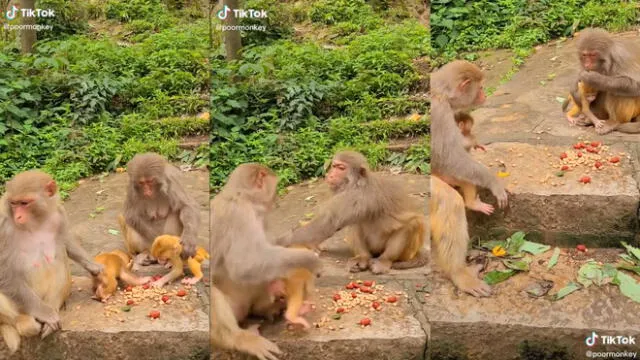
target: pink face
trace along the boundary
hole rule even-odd
[[[335,159],[331,162],[331,166],[325,180],[328,184],[333,189],[337,188],[344,183],[348,168],[346,163]]]
[[[22,198],[14,198],[10,200],[10,204],[13,216],[14,222],[18,225],[24,225],[28,223],[31,216],[30,209],[30,205],[31,207],[35,199],[28,197]]]
[[[584,69],[588,71],[597,71],[599,67],[600,54],[596,51],[590,50],[586,50],[581,53],[581,62]]]
[[[486,96],[484,91],[483,84],[479,84],[478,88],[474,101],[474,105],[479,105],[483,104],[486,100]]]

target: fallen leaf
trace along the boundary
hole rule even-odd
[[[551,248],[549,245],[546,245],[528,241],[525,241],[521,248],[518,250],[528,252],[534,255],[537,255],[543,253],[547,251]]]
[[[555,100],[560,103],[563,104],[566,99],[562,97],[556,97]]]
[[[113,229],[109,229],[108,232],[110,234],[115,235],[119,235],[120,232],[117,230]]]
[[[611,264],[607,264],[601,265],[592,260],[582,265],[578,272],[578,281],[586,288],[593,284],[600,286],[607,284],[613,281],[616,275],[617,271]]]
[[[560,248],[556,247],[554,250],[554,251],[547,267],[549,269],[553,268],[557,263],[560,253]]]
[[[515,270],[510,269],[504,271],[496,270],[489,272],[484,276],[483,280],[489,285],[493,285],[502,282],[506,280],[517,273],[517,271]]]
[[[523,290],[531,297],[536,298],[544,296],[553,288],[554,282],[547,280],[542,280],[529,285]]]
[[[640,258],[640,249],[637,248],[627,244],[626,242],[621,242],[622,245],[626,248],[627,252],[635,257],[636,260],[634,262],[637,264],[639,264]]]
[[[640,284],[632,277],[622,272],[618,272],[613,282],[614,284],[618,285],[622,294],[628,297],[634,301],[640,303]]]
[[[507,268],[519,271],[529,271],[529,262],[522,260],[514,261],[516,260],[503,260],[503,263]]]
[[[555,301],[559,300],[563,298],[577,290],[581,289],[580,285],[574,282],[569,282],[565,287],[561,289],[555,294],[551,295],[551,296],[550,300]]]

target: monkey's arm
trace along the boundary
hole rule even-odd
[[[150,244],[155,238],[157,235],[154,229],[150,226],[148,222],[143,220],[141,214],[139,214],[132,209],[133,206],[127,205],[124,214],[125,219],[125,223],[134,230]]]
[[[180,256],[177,253],[170,261],[172,265],[171,271],[152,283],[152,286],[162,287],[162,286],[173,281],[184,274],[183,266],[184,266],[183,262]]]
[[[231,281],[239,283],[255,285],[262,284],[278,279],[286,277],[290,271],[296,268],[305,268],[314,273],[320,267],[320,261],[316,253],[312,251],[303,249],[287,248],[270,244],[266,239],[256,239],[256,235],[253,234],[245,236],[238,236],[246,240],[244,244],[239,241],[235,241],[226,257],[227,269]],[[230,260],[236,260],[232,263],[228,262]]]
[[[580,80],[599,91],[608,92],[618,96],[622,96],[633,97],[640,96],[640,82],[627,76],[618,76],[612,77],[603,75],[594,71],[582,71],[580,75]]]
[[[13,291],[4,293],[15,299],[16,303],[20,304],[23,312],[32,316],[51,327],[51,330],[58,330],[60,319],[57,311],[45,303],[27,284],[26,280],[19,277],[14,278]]]
[[[66,238],[65,242],[65,246],[69,257],[74,261],[80,265],[92,275],[97,276],[104,268],[104,266],[91,260],[85,249],[81,246],[79,240],[79,236],[75,233],[69,234],[62,235]]]
[[[188,204],[186,204],[180,211],[179,217],[180,221],[183,226],[183,230],[180,238],[183,248],[181,256],[184,260],[195,255],[197,234],[200,222],[199,212],[197,208]]]
[[[357,222],[362,216],[362,212],[357,212],[351,209],[352,205],[363,201],[356,198],[362,194],[357,192],[353,195],[349,195],[344,192],[334,195],[331,199],[321,210],[316,218],[306,225],[293,230],[294,231],[277,239],[276,243],[283,246],[289,246],[299,244],[317,245],[331,236],[344,227]]]

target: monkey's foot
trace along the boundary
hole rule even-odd
[[[167,283],[161,279],[158,280],[154,281],[150,283],[151,286],[156,287],[162,287]]]
[[[312,302],[308,301],[304,301],[298,312],[298,316],[302,316],[314,310],[315,310],[315,304]]]
[[[587,126],[592,125],[592,122],[582,114],[576,118],[575,119],[575,124],[581,126]]]
[[[388,260],[374,259],[372,259],[369,264],[370,269],[373,274],[384,274],[389,272],[391,268],[392,264],[392,262]]]
[[[347,267],[349,271],[355,273],[355,272],[359,272],[367,270],[369,268],[369,264],[370,258],[362,256],[357,256],[352,258],[347,261]]]
[[[188,278],[186,277],[182,279],[181,283],[187,285],[193,285],[197,283],[202,278],[194,277]]]
[[[137,285],[143,285],[149,283],[153,281],[153,277],[149,276],[145,276],[137,279],[136,284]]]
[[[480,212],[487,215],[491,215],[494,211],[495,210],[493,206],[487,203],[482,202],[478,199],[475,200],[475,201],[470,204],[467,204],[467,207],[472,210]]]
[[[308,329],[311,327],[307,320],[300,316],[296,316],[298,317],[286,317],[286,319],[290,324],[291,325],[300,325],[306,329]]]
[[[457,288],[476,297],[486,297],[491,296],[492,292],[491,287],[482,280],[478,279],[477,275],[478,267],[472,266],[463,269],[459,274],[452,276],[452,281]]]
[[[603,122],[602,126],[598,127],[595,128],[597,134],[601,135],[607,134],[611,132],[615,129],[615,126],[613,126],[605,122]]]

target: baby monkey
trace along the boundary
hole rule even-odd
[[[574,99],[571,92],[563,104],[563,111],[567,111],[567,107],[569,110],[566,115],[567,119],[570,124],[576,124],[587,125],[591,123],[590,116],[594,116],[591,112],[590,105],[596,98],[598,92],[595,88],[590,87],[580,80],[578,83],[578,92],[581,99]]]
[[[463,143],[465,150],[469,152],[471,148],[478,149],[485,151],[487,150],[483,146],[479,144],[475,136],[471,131],[473,127],[474,123],[474,119],[467,113],[463,112],[459,112],[454,115],[456,123],[464,137]]]
[[[290,271],[286,278],[272,282],[269,286],[269,293],[274,297],[284,296],[287,304],[285,314],[285,319],[291,324],[296,324],[301,325],[307,329],[311,327],[309,323],[303,316],[313,309],[313,303],[309,301],[315,285],[315,275],[307,269],[300,268]],[[289,247],[296,248],[310,249],[310,247],[301,245],[295,245]]]
[[[139,277],[135,275],[129,270],[132,264],[131,259],[128,254],[120,250],[113,251],[99,254],[94,258],[95,262],[104,265],[104,271],[98,274],[94,279],[94,299],[102,301],[105,301],[115,293],[118,283],[118,278],[127,284],[136,286],[145,284],[151,281],[152,277]]]
[[[472,148],[486,151],[485,146],[480,145],[472,131],[474,120],[472,116],[465,112],[459,112],[454,115],[455,121],[463,136],[463,145],[466,151],[470,152]],[[479,198],[476,187],[474,184],[466,182],[461,182],[459,185],[462,191],[466,207],[472,210],[480,212],[489,215],[494,212],[494,208],[492,205],[482,202]]]
[[[157,259],[158,263],[173,268],[170,272],[152,283],[153,286],[161,287],[173,281],[184,274],[184,264],[181,255],[183,248],[180,242],[180,237],[169,235],[162,235],[155,238],[151,248],[151,255]],[[187,264],[189,269],[194,276],[190,278],[184,278],[181,282],[184,284],[193,285],[202,279],[203,275],[201,268],[201,263],[206,259],[210,258],[209,253],[204,248],[197,246],[195,256],[187,258]]]

